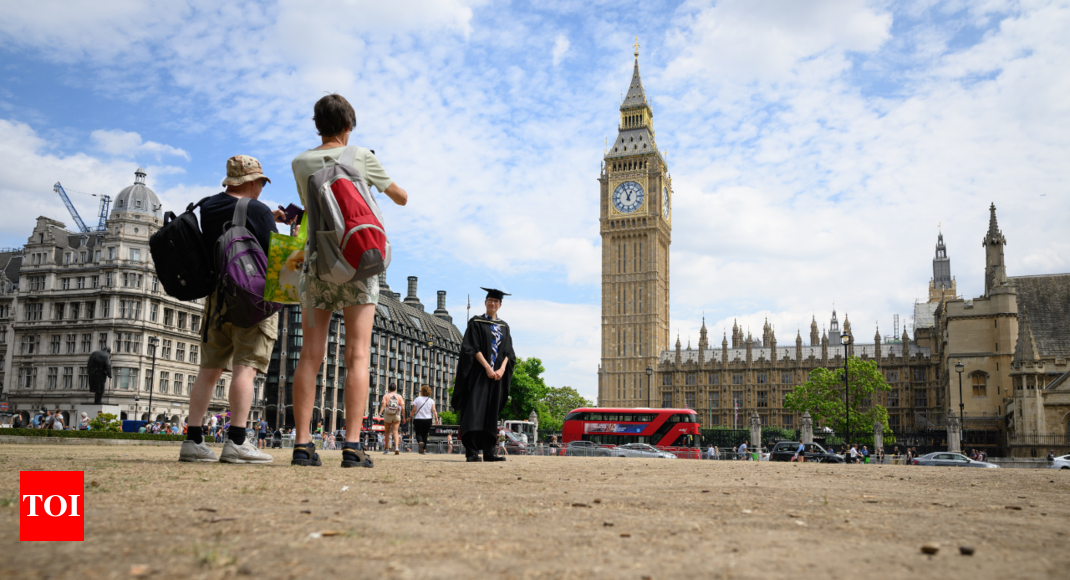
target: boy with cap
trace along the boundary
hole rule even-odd
[[[212,325],[206,327],[206,339],[201,345],[202,355],[200,369],[190,394],[190,418],[197,426],[189,425],[180,453],[180,461],[244,463],[271,463],[273,457],[259,450],[254,442],[246,440],[246,425],[252,400],[254,379],[257,373],[266,373],[277,333],[278,313],[249,328],[241,328],[225,321],[220,329]],[[232,219],[235,207],[240,198],[249,198],[246,226],[265,250],[269,247],[270,233],[276,231],[275,222],[286,222],[285,212],[279,210],[273,211],[257,200],[265,184],[271,182],[263,173],[259,160],[240,154],[227,160],[227,176],[222,183],[227,189],[205,201],[200,207],[203,242],[206,248],[212,248],[225,229],[225,224]],[[224,370],[232,371],[232,380],[228,395],[231,413],[227,439],[220,458],[204,443],[202,422],[208,408],[213,391]],[[215,307],[213,293],[206,300],[203,320],[208,321]]]
[[[496,316],[506,293],[499,290],[483,288],[488,293],[485,302],[486,314],[476,316],[469,320],[464,336],[456,374],[456,383],[451,403],[458,415],[459,433],[469,462],[481,461],[479,453],[483,453],[482,461],[506,461],[504,457],[495,454],[494,448],[497,437],[497,420],[507,401],[516,358],[514,353],[508,324]]]

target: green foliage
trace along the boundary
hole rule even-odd
[[[819,368],[814,370],[809,380],[785,396],[785,407],[800,413],[808,411],[813,419],[816,437],[819,426],[827,426],[842,434],[846,428],[846,418],[844,396],[844,368],[831,369]],[[871,403],[874,393],[891,390],[874,361],[864,361],[857,357],[849,357],[848,362],[849,399],[848,403],[851,432],[871,433],[877,420],[884,426],[885,433],[889,433],[887,408]]]
[[[97,430],[86,430],[64,431],[41,429],[0,429],[0,436],[48,437],[61,438],[104,439],[121,439],[163,441],[181,441],[185,439],[186,435],[147,434]],[[213,437],[205,435],[205,441],[214,442]]]
[[[447,425],[458,425],[457,413],[453,411],[442,411],[438,413],[442,424]]]
[[[561,387],[548,387],[547,393],[542,402],[546,413],[539,412],[539,431],[547,433],[559,432],[563,425],[564,417],[573,409],[592,406],[591,402],[580,395],[574,388],[567,386]]]
[[[546,370],[539,359],[534,356],[526,359],[520,358],[516,361],[509,392],[509,400],[500,416],[500,420],[527,420],[534,409],[540,416],[539,409],[540,405],[548,393],[548,388],[540,375]]]
[[[103,413],[90,420],[90,428],[94,431],[100,431],[114,433],[121,432],[121,423],[115,414]]]

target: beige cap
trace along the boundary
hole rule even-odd
[[[270,179],[263,174],[262,167],[259,161],[251,156],[242,155],[238,155],[226,160],[227,176],[222,183],[223,186],[235,186],[259,179],[263,179],[270,183]]]

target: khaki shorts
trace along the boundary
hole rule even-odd
[[[392,414],[386,413],[388,414],[384,414],[383,419],[384,424],[400,423],[401,420],[400,415]]]
[[[278,314],[276,313],[250,328],[241,328],[225,322],[220,329],[213,322],[207,329],[207,341],[201,345],[202,356],[199,368],[210,369],[221,369],[232,372],[232,365],[241,365],[255,368],[258,372],[266,374],[269,366],[271,353],[278,334]],[[205,306],[204,319],[207,323],[214,296],[209,296]]]

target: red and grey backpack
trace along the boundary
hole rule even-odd
[[[383,226],[380,210],[363,177],[353,166],[357,148],[349,145],[343,152],[335,165],[332,156],[324,155],[324,167],[309,177],[307,187],[307,245],[304,265],[305,273],[334,284],[344,284],[377,275],[387,269],[391,259],[391,247]]]

